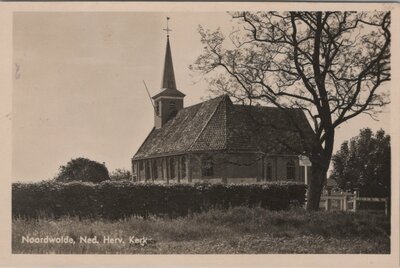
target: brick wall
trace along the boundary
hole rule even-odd
[[[180,182],[212,181],[237,183],[261,181],[269,181],[286,180],[289,160],[293,163],[295,179],[304,183],[304,168],[299,166],[298,156],[274,156],[262,157],[261,155],[252,153],[200,153],[185,155],[186,169],[182,161],[182,156],[173,156],[158,158],[151,160],[145,160],[133,161],[132,165],[136,167],[135,171],[140,181],[144,181],[146,177],[146,165],[149,173],[147,177],[151,180],[155,178],[154,173],[157,172],[157,180],[173,183],[178,182],[178,176]],[[202,160],[206,157],[211,157],[213,162],[212,175],[208,176],[203,176],[202,171]],[[268,178],[267,164],[270,164],[270,178]],[[311,179],[311,169],[309,166],[308,171],[308,178]],[[169,164],[172,158],[175,165]],[[154,165],[158,166],[155,169]],[[173,178],[170,176],[174,174]]]

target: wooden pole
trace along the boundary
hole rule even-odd
[[[343,211],[347,211],[348,207],[347,209],[347,195],[344,195],[343,198]]]
[[[388,198],[385,198],[385,215],[388,215]]]
[[[308,170],[307,166],[304,166],[305,174],[305,185],[308,185],[308,179],[307,168]]]
[[[325,210],[328,211],[330,210],[330,197],[329,199],[330,195],[330,191],[328,189],[327,193],[325,206]]]
[[[353,201],[353,211],[356,212],[357,210],[357,191],[354,191],[354,193],[353,198],[354,196]]]

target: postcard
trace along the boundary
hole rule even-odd
[[[399,126],[398,122],[399,96],[395,81],[399,79],[399,8],[398,4],[358,3],[239,3],[215,2],[111,3],[1,3],[1,102],[1,116],[3,139],[1,227],[2,266],[157,266],[235,267],[240,266],[285,267],[397,267],[399,263],[398,203],[399,197]]]

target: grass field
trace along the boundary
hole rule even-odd
[[[117,221],[95,220],[80,220],[76,218],[47,219],[29,220],[13,219],[12,245],[13,253],[100,254],[226,254],[240,253],[245,254],[298,253],[365,253],[390,254],[390,220],[383,215],[364,213],[326,212],[307,212],[301,209],[295,210],[274,212],[259,208],[250,208],[238,207],[226,211],[215,210],[176,219],[152,218],[148,219],[130,218]],[[71,243],[47,243],[43,238],[53,239],[61,236],[69,238]],[[104,240],[104,236],[113,240]]]

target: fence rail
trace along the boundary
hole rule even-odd
[[[359,206],[360,202],[384,202],[384,211],[386,216],[388,213],[388,198],[364,197],[359,197],[358,192],[350,193],[333,193],[333,195],[329,192],[322,195],[320,201],[320,209],[324,209],[327,211],[335,210],[346,211],[350,211],[355,212],[359,210]]]

